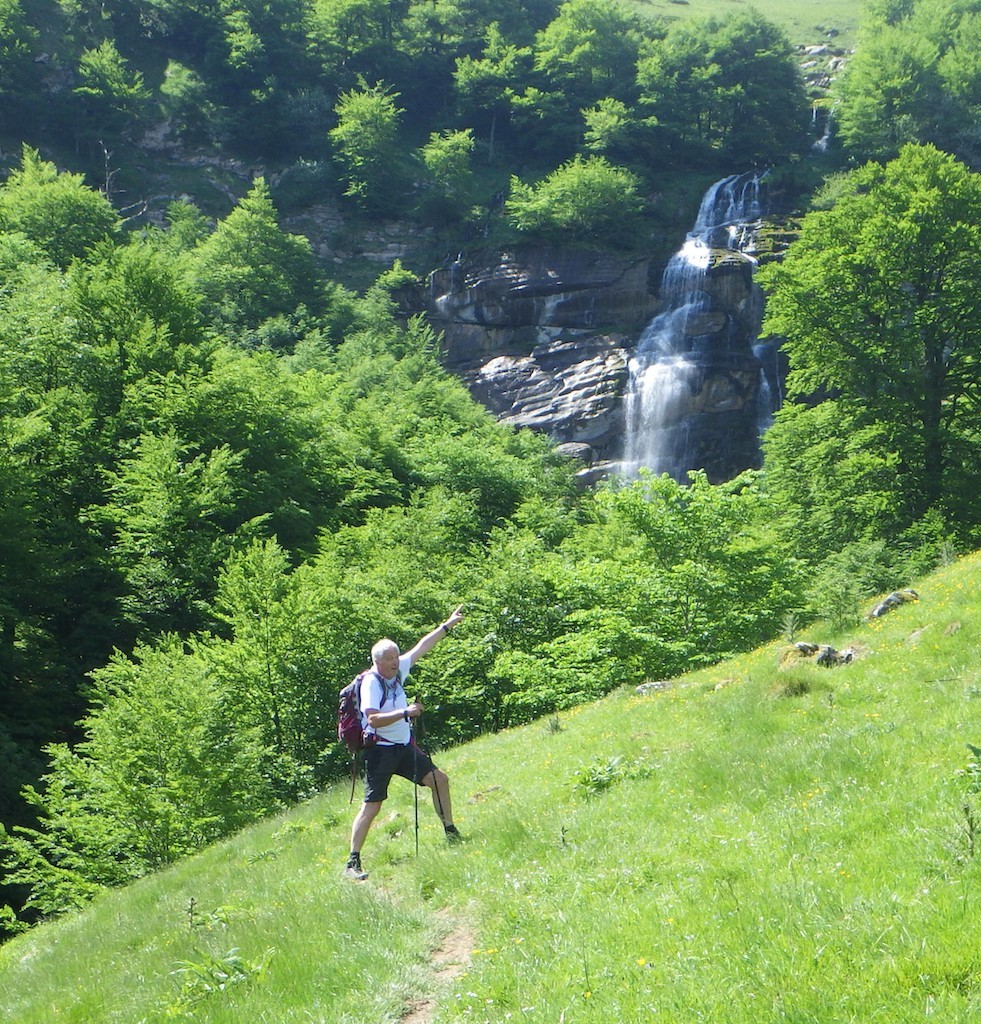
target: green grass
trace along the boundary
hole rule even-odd
[[[44,925],[0,947],[0,1020],[23,1024],[145,1022],[387,1024],[428,999],[432,1024],[640,1022],[949,1022],[976,1021],[981,1008],[980,852],[981,788],[968,744],[981,745],[981,586],[981,552],[945,568],[916,585],[922,599],[838,637],[818,625],[801,637],[858,652],[852,664],[826,670],[806,661],[787,667],[783,642],[683,678],[647,697],[624,689],[598,703],[446,752],[439,760],[454,780],[457,817],[469,840],[447,848],[429,807],[421,807],[420,856],[414,855],[412,794],[398,784],[364,851],[371,878],[360,885],[340,878],[352,810],[344,785],[191,860],[103,898],[83,913]],[[430,955],[444,943],[457,972],[440,974]]]
[[[826,41],[845,48],[854,46],[856,32],[862,21],[864,10],[864,0],[633,0],[632,6],[639,12],[648,16],[666,19],[714,17],[724,19],[734,14],[752,9],[783,29],[793,45],[815,45]],[[832,29],[838,32],[832,39],[828,39],[825,34]]]

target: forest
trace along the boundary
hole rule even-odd
[[[811,98],[789,39],[752,9],[724,19],[661,19],[608,0],[270,0],[266,4],[0,0],[0,99],[6,176],[0,186],[0,656],[0,859],[7,931],[80,905],[104,887],[124,884],[312,793],[348,767],[335,735],[336,698],[380,635],[410,644],[462,601],[466,623],[419,668],[430,744],[443,747],[741,652],[814,619],[852,623],[870,598],[979,545],[981,299],[975,285],[980,226],[981,0],[871,0],[848,65],[821,102],[834,127],[827,153],[810,154]],[[781,339],[789,366],[786,400],[763,439],[764,465],[721,485],[649,475],[583,490],[548,438],[498,424],[441,365],[441,338],[421,316],[404,316],[396,297],[422,270],[395,263],[362,289],[281,224],[283,209],[328,192],[352,218],[432,226],[457,245],[645,246],[665,222],[654,196],[688,174],[722,174],[749,166],[772,167],[798,182],[799,221],[786,253],[758,273],[768,298],[764,332]],[[277,167],[276,183],[260,175],[222,212],[174,195],[156,212],[145,200],[146,135],[163,126],[185,154],[205,148]]]

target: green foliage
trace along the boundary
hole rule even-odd
[[[587,796],[594,795],[608,788],[624,777],[623,757],[618,755],[605,760],[599,758],[587,764],[582,764],[573,771],[571,776],[573,785]]]
[[[231,556],[220,574],[214,612],[230,633],[229,643],[216,641],[208,647],[209,660],[219,681],[223,711],[238,728],[255,731],[278,760],[269,777],[282,792],[296,800],[310,785],[309,772],[321,751],[333,738],[330,718],[333,693],[322,677],[322,655],[310,638],[322,628],[312,595],[301,593],[290,576],[287,555],[274,541],[255,541]]]
[[[38,36],[36,28],[30,24],[19,0],[0,0],[0,97],[6,106],[5,117],[9,118],[11,113],[22,107],[32,85],[33,55]]]
[[[977,126],[981,72],[978,56],[981,33],[981,14],[970,4],[946,4],[931,0],[917,0],[871,12],[872,18],[864,25],[856,52],[837,86],[839,136],[853,158],[889,160],[898,156],[902,146],[910,143],[935,144],[972,163],[980,153]]]
[[[752,163],[784,158],[803,149],[806,99],[799,71],[792,60],[790,43],[779,30],[756,13],[747,13],[721,21],[713,19],[673,24],[663,39],[654,39],[643,48],[638,65],[637,80],[646,117],[653,119],[659,155],[665,146],[675,158],[705,160],[715,151],[725,151],[729,160]]]
[[[176,1000],[168,1009],[167,1016],[185,1016],[193,1019],[195,1005],[210,996],[225,992],[230,986],[253,980],[261,980],[276,952],[274,949],[268,949],[259,960],[250,960],[243,956],[238,949],[232,949],[222,954],[205,954],[197,959],[179,961],[172,975],[181,980],[180,991]]]
[[[675,680],[675,686],[643,696],[627,689],[559,716],[561,728],[546,732],[542,723],[498,733],[441,753],[468,843],[448,848],[434,815],[420,805],[420,855],[412,855],[412,787],[392,785],[385,829],[373,834],[363,855],[372,877],[356,887],[341,876],[352,814],[346,783],[88,906],[83,912],[12,938],[0,949],[0,1013],[20,1024],[48,1024],[52,1005],[85,1021],[168,1019],[184,978],[197,973],[214,990],[191,1006],[196,1020],[210,1023],[324,1015],[358,1024],[400,1019],[409,1007],[431,999],[447,1024],[519,1014],[533,1024],[576,1019],[643,1021],[652,1013],[672,1024],[698,1019],[759,1024],[761,1000],[801,1019],[844,1018],[910,1020],[928,1006],[936,1019],[965,1022],[974,1016],[981,927],[969,898],[979,876],[974,731],[981,676],[971,638],[981,629],[977,554],[916,585],[922,601],[856,628],[838,641],[866,652],[831,672],[809,664],[783,670],[772,645]],[[433,960],[453,948],[466,975],[447,980]],[[91,969],[94,948],[102,963],[127,965],[111,975]],[[573,781],[578,774],[613,783],[594,791]],[[253,979],[219,986],[238,972]]]
[[[81,175],[59,172],[53,163],[42,160],[38,151],[24,145],[20,167],[13,170],[0,188],[0,230],[7,232],[20,232],[37,245],[57,266],[66,267],[74,258],[82,258],[98,243],[108,237],[116,226],[117,217],[110,203],[100,195],[85,186]]]
[[[209,99],[206,83],[195,70],[171,58],[167,63],[160,89],[163,106],[177,132],[190,140],[204,139],[208,137],[209,126],[216,116],[215,104]]]
[[[904,144],[931,141],[930,124],[941,99],[941,84],[936,74],[937,51],[932,41],[897,25],[882,28],[862,47],[849,67],[842,86],[844,99],[838,116],[838,133],[845,147],[867,159],[893,159]]]
[[[908,497],[904,488],[892,432],[886,424],[864,422],[864,418],[839,400],[829,399],[815,406],[793,404],[785,406],[763,438],[767,492],[788,516],[787,533],[799,557],[819,559],[855,540],[897,535],[909,515]]]
[[[433,132],[420,152],[420,158],[425,171],[425,190],[427,194],[420,212],[423,217],[437,221],[459,214],[468,207],[473,175],[470,166],[470,160],[474,147],[472,129],[460,131]]]
[[[233,333],[259,328],[269,319],[292,313],[302,306],[314,317],[325,312],[328,304],[326,287],[307,238],[287,234],[279,228],[268,187],[260,177],[236,207],[188,257],[188,270],[190,285],[203,299],[204,314],[209,321]]]
[[[854,191],[844,191],[833,207],[809,214],[783,262],[766,268],[759,277],[771,292],[763,330],[783,336],[790,363],[788,390],[791,397],[836,394],[836,406],[810,411],[788,409],[777,415],[785,424],[767,442],[777,487],[784,495],[810,487],[806,481],[790,479],[808,460],[808,475],[814,480],[810,442],[790,424],[827,430],[818,447],[829,442],[839,450],[813,451],[826,476],[839,477],[848,468],[838,454],[846,450],[859,475],[849,485],[849,504],[870,527],[879,515],[905,526],[932,509],[954,513],[962,531],[976,528],[977,516],[950,499],[977,484],[967,459],[977,464],[977,402],[972,383],[978,366],[981,325],[972,268],[981,230],[981,179],[951,157],[931,147],[909,146],[886,167],[871,164],[853,174]],[[828,524],[831,504],[817,496],[820,517]],[[842,484],[831,484],[833,493],[843,498]],[[838,408],[838,426],[828,416],[832,408]],[[858,429],[865,444],[848,439]]]
[[[7,880],[26,884],[31,892],[27,905],[48,914],[64,911],[91,897],[100,887],[117,885],[174,861],[257,818],[275,806],[264,765],[264,751],[249,728],[233,728],[220,712],[219,694],[206,662],[173,636],[153,649],[139,649],[131,660],[120,655],[94,674],[93,709],[83,722],[85,738],[74,751],[62,744],[49,747],[51,761],[42,792],[29,789],[28,796],[44,813],[43,828],[16,827],[3,840],[8,862]]]
[[[863,605],[875,595],[891,588],[896,576],[885,542],[879,539],[862,543],[856,542],[834,551],[823,558],[808,588],[808,605],[818,617],[828,622],[832,629],[839,631],[855,626],[861,618]]]
[[[542,238],[562,237],[579,242],[588,241],[607,244],[630,241],[634,236],[643,201],[639,193],[639,179],[627,169],[612,165],[603,157],[593,156],[585,159],[578,157],[562,166],[535,185],[528,185],[513,177],[505,208],[508,219],[515,229],[524,234]]]
[[[589,762],[583,763],[576,767],[571,774],[571,781],[575,791],[587,797],[596,796],[612,786],[625,780],[649,778],[653,773],[653,767],[642,760],[636,761],[620,754],[607,757],[599,756]]]
[[[642,23],[620,3],[601,3],[594,0],[565,0],[550,23],[537,32],[528,56],[532,63],[529,74],[512,76],[505,93],[498,93],[512,111],[511,126],[522,145],[552,165],[578,151],[582,127],[579,112],[583,106],[610,97],[632,101],[634,97],[634,73]],[[525,60],[525,52],[496,48],[501,63],[482,64],[483,70],[492,73],[506,61],[515,64]]]
[[[0,706],[16,710],[0,731],[9,802],[19,782],[45,776],[29,793],[38,820],[7,830],[8,879],[29,887],[35,909],[51,914],[192,852],[332,777],[344,760],[332,736],[336,690],[361,668],[379,634],[409,645],[462,599],[468,620],[413,673],[437,746],[560,713],[627,685],[709,663],[771,637],[791,613],[823,610],[836,627],[850,622],[867,596],[945,558],[976,529],[977,424],[972,269],[978,207],[974,175],[934,151],[904,151],[898,163],[834,180],[783,268],[774,270],[774,326],[790,338],[796,396],[835,394],[835,401],[785,410],[768,439],[768,470],[717,489],[698,476],[685,488],[665,478],[580,495],[544,439],[498,426],[438,364],[439,340],[421,319],[398,323],[395,303],[417,275],[399,262],[359,299],[328,283],[307,240],[283,232],[262,178],[215,229],[193,205],[173,204],[168,223],[116,244],[116,215],[106,200],[29,149],[0,191],[0,529],[9,541],[0,557]],[[656,155],[658,164],[767,159],[795,151],[802,92],[785,38],[756,15],[664,29],[592,0],[534,5],[461,3],[318,3],[302,27],[295,9],[154,4],[152,10],[75,4],[65,46],[86,68],[71,104],[92,103],[87,130],[135,131],[146,96],[128,44],[146,41],[145,68],[165,66],[157,41],[194,37],[195,46],[166,72],[166,106],[181,133],[203,139],[231,130],[258,150],[289,134],[294,173],[279,184],[296,205],[332,185],[333,168],[293,125],[302,118],[322,142],[330,122],[324,97],[340,95],[330,142],[350,195],[376,216],[408,196],[408,151],[426,168],[418,194],[450,220],[470,204],[475,139],[545,156],[535,186],[514,179],[505,212],[524,237],[589,244],[632,244],[651,179],[609,162]],[[937,45],[937,73],[965,111],[972,101],[974,20],[950,17],[957,45]],[[80,718],[81,744],[50,746],[47,771],[29,754]],[[585,773],[630,783],[616,752]],[[300,55],[307,29],[316,32],[316,70]],[[122,30],[107,44],[102,19]]]
[[[126,581],[126,595],[120,602],[123,613],[150,627],[169,623],[189,624],[195,622],[195,603],[210,592],[215,568],[221,562],[229,541],[222,527],[234,505],[234,478],[243,458],[223,445],[205,454],[192,455],[192,445],[180,441],[173,433],[142,436],[137,440],[133,457],[123,461],[118,472],[109,473],[107,503],[87,511],[92,520],[112,527],[114,537],[113,556],[119,573]]]
[[[981,748],[969,743],[967,745],[974,759],[970,760],[963,770],[963,773],[969,781],[971,791],[976,793],[981,791]]]
[[[597,102],[594,107],[584,108],[581,112],[585,123],[584,144],[591,152],[627,154],[640,128],[638,120],[625,103],[612,97],[605,97]]]
[[[702,474],[695,474],[686,488],[666,477],[646,477],[635,485],[598,494],[590,525],[564,543],[563,548],[582,568],[596,567],[582,577],[604,595],[603,605],[620,610],[621,628],[632,640],[619,654],[626,671],[624,681],[640,681],[648,674],[669,675],[691,664],[716,660],[722,652],[738,650],[771,634],[779,618],[796,605],[801,590],[800,565],[774,548],[752,523],[751,509],[759,502],[756,491],[739,480],[730,488],[712,488]]]
[[[129,72],[126,60],[121,56],[112,40],[106,39],[96,48],[84,51],[80,57],[78,73],[81,84],[75,87],[74,93],[82,99],[83,134],[95,140],[103,140],[110,134],[124,138],[131,138],[139,134],[142,126],[146,105],[150,95],[139,72]]]
[[[526,76],[531,60],[530,48],[516,46],[504,36],[499,23],[495,21],[488,26],[481,56],[476,57],[466,54],[457,58],[454,74],[454,86],[462,113],[471,120],[476,129],[487,136],[489,163],[494,161],[497,132],[500,124],[509,125],[516,83]]]
[[[566,0],[559,7],[555,17],[536,37],[533,50],[536,70],[540,71],[553,89],[566,95],[567,101],[574,95],[583,105],[607,97],[626,97],[632,92],[641,29],[640,20],[622,4],[605,0]]]
[[[396,105],[397,94],[380,82],[370,87],[362,80],[357,88],[341,94],[335,109],[339,123],[329,133],[336,162],[343,170],[347,183],[345,194],[355,200],[358,205],[373,212],[392,212],[404,192],[404,179],[397,142],[400,110]]]
[[[119,193],[145,197],[159,191],[152,181],[163,169],[154,140],[173,141],[279,168],[286,161],[332,161],[326,191],[345,194],[370,218],[400,213],[412,195],[412,153],[426,138],[472,132],[489,164],[507,163],[481,195],[484,216],[509,173],[532,162],[537,174],[591,150],[630,160],[650,179],[666,166],[685,167],[691,154],[667,146],[657,122],[683,122],[687,113],[638,107],[637,56],[665,37],[664,22],[630,4],[577,0],[404,0],[314,0],[301,6],[286,0],[234,5],[123,0],[108,7],[84,0],[24,8],[14,0],[0,12],[0,93],[12,104],[13,130],[38,147],[71,139],[58,156],[106,176],[107,188],[119,174]],[[696,81],[692,105],[746,117],[731,133],[740,148],[729,155],[710,147],[700,157],[721,172],[734,160],[756,159],[768,140],[777,147],[759,160],[779,159],[788,153],[787,125],[777,98],[784,86],[795,87],[793,54],[780,57],[764,32],[729,50],[722,22],[709,27],[723,42],[707,56],[731,70],[718,97],[715,81]],[[625,105],[630,132],[614,141],[610,121],[595,123],[611,101]],[[963,96],[969,94],[973,68],[964,60],[951,62],[948,72]],[[458,209],[438,213],[431,197],[422,209],[444,222],[461,216]],[[767,114],[756,117],[759,93],[768,93]],[[592,111],[588,144],[584,139],[583,111]]]

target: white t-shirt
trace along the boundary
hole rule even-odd
[[[399,657],[399,677],[382,682],[373,668],[362,680],[360,708],[364,727],[368,728],[365,712],[370,709],[385,711],[404,709],[409,706],[404,686],[411,670],[412,663],[408,655],[404,654]],[[411,739],[411,728],[409,722],[402,717],[398,721],[375,730],[380,739],[397,744],[408,744]],[[402,685],[396,681],[400,676]],[[383,702],[383,684],[385,687]]]

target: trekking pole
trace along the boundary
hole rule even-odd
[[[438,810],[440,821],[445,826],[445,817],[438,785],[435,775],[436,768],[433,764],[434,778],[433,783],[433,792]],[[425,735],[425,728],[423,722],[422,715],[418,719],[418,725],[423,731],[423,735]],[[415,736],[413,733],[413,742],[415,742]]]
[[[410,734],[413,751],[413,760],[414,818],[415,846],[415,855],[418,859],[419,847],[419,812],[418,793],[419,789],[418,770],[418,746],[416,742],[415,729],[415,725],[410,723]]]

